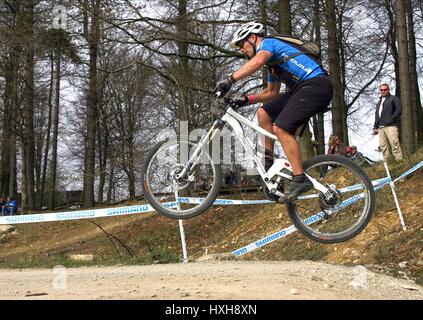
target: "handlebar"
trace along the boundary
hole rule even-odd
[[[222,101],[226,103],[228,105],[234,109],[239,109],[239,106],[231,99],[231,95],[222,96],[222,93],[219,91],[215,92],[214,91],[214,95],[216,99],[215,101]]]

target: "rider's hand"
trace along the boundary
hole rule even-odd
[[[227,78],[218,82],[214,91],[220,97],[221,97],[225,96],[227,92],[229,92],[232,86],[235,82],[235,79],[231,76]]]
[[[249,102],[248,98],[247,96],[235,95],[232,98],[231,96],[231,101],[239,108],[244,106],[248,104]]]

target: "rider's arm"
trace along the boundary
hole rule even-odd
[[[268,102],[277,98],[279,94],[280,90],[281,84],[280,82],[268,82],[267,84],[267,88],[266,88],[261,92],[257,94],[255,94],[249,97],[251,103]]]
[[[272,57],[272,53],[268,51],[264,50],[260,50],[253,58],[246,63],[237,71],[233,73],[232,77],[237,81],[246,77],[254,73],[263,67],[268,60]],[[280,82],[268,82],[268,86],[261,93],[254,95],[253,102],[251,99],[250,103],[266,102],[274,99],[278,96],[280,89]]]
[[[233,79],[236,81],[243,79],[250,75],[254,73],[263,67],[267,61],[271,58],[272,54],[270,52],[265,50],[261,50],[250,60],[246,63],[238,70],[232,74]]]

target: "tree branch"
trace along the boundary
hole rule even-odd
[[[384,56],[381,64],[378,70],[372,79],[367,82],[359,91],[357,94],[349,104],[347,104],[347,110],[349,110],[352,106],[363,93],[376,79],[380,74],[384,66],[388,55],[389,47],[389,41],[386,42],[386,47]],[[387,38],[389,37],[387,34]]]

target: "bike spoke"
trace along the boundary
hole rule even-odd
[[[218,175],[218,171],[209,157],[205,156],[203,152],[195,168],[191,168],[191,172],[184,175],[182,173],[186,171],[187,163],[182,163],[181,159],[188,159],[195,148],[194,143],[182,141],[172,141],[163,144],[148,160],[147,166],[144,177],[144,188],[148,197],[149,201],[156,210],[169,216],[183,218],[196,214],[203,203],[197,202],[186,201],[187,197],[200,198],[204,200],[211,196],[217,196],[211,193],[212,187],[219,183],[222,175]],[[176,202],[177,206],[169,207],[165,202]],[[181,150],[187,150],[188,154],[181,154]]]

